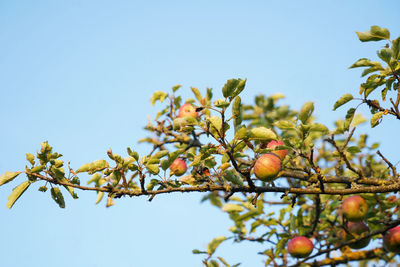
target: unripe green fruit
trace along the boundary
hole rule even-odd
[[[400,226],[395,226],[397,227],[392,228],[386,232],[386,233],[383,238],[384,247],[389,251],[391,252],[400,253]]]
[[[342,205],[342,210],[345,217],[350,221],[354,222],[358,221],[362,221],[366,216],[368,210],[368,206],[366,201],[360,196],[358,195],[354,195],[356,196],[352,196],[345,199]]]
[[[187,166],[184,160],[177,158],[179,159],[175,159],[173,163],[170,166],[170,173],[176,176],[182,176],[187,170]]]
[[[178,117],[182,118],[183,117],[190,117],[197,118],[198,116],[198,112],[197,114],[196,109],[192,104],[188,103],[186,103],[180,107],[178,113]]]
[[[280,157],[273,153],[262,154],[257,160],[254,166],[254,173],[257,178],[263,181],[268,182],[273,181],[277,176],[281,168],[281,161]]]
[[[279,146],[283,145],[285,144],[281,141],[277,141],[273,140],[267,144],[267,148],[272,150]],[[286,149],[282,150],[275,150],[271,152],[279,156],[282,161],[288,153],[288,150]]]
[[[299,258],[303,258],[307,257],[312,253],[313,249],[313,245],[311,241],[306,237],[300,236],[292,239],[287,243],[287,249],[289,253],[292,257]]]
[[[339,237],[343,238],[344,240],[349,241],[365,233],[369,233],[370,230],[368,226],[363,222],[348,222],[347,224],[347,228],[350,234],[346,233],[345,230],[341,230]],[[364,238],[354,243],[349,245],[350,248],[355,249],[360,249],[365,247],[369,244],[371,237],[367,237],[369,238]]]

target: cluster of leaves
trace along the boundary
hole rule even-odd
[[[399,84],[400,86],[400,37],[390,41],[390,33],[388,29],[377,26],[372,26],[370,30],[365,32],[356,32],[361,42],[382,41],[387,42],[382,49],[377,51],[377,55],[382,62],[375,61],[365,58],[358,59],[350,68],[365,68],[361,76],[366,77],[366,81],[361,84],[359,92],[362,98],[354,100],[359,100],[369,106],[372,116],[370,121],[371,127],[375,127],[381,122],[384,115],[393,115],[396,119],[400,119],[399,105],[400,101]],[[340,98],[334,105],[334,110],[344,104],[354,99],[353,94],[347,93]],[[346,120],[351,120],[357,108],[351,108],[347,111]],[[380,87],[380,100],[378,95],[370,94]],[[389,104],[387,100],[389,91],[393,93],[394,97],[389,96]]]
[[[141,156],[131,148],[127,148],[126,158],[107,150],[108,161],[101,159],[86,164],[75,170],[70,167],[65,171],[63,161],[47,142],[42,143],[40,151],[35,155],[27,153],[28,165],[23,172],[7,172],[0,176],[0,185],[11,181],[24,172],[28,178],[15,188],[9,198],[7,205],[10,209],[15,202],[32,183],[42,182],[39,191],[46,192],[49,185],[51,197],[62,208],[66,207],[61,188],[65,188],[73,198],[78,198],[73,189],[93,191],[97,193],[97,204],[107,195],[106,207],[114,205],[114,199],[126,196],[148,196],[150,201],[160,194],[175,192],[205,192],[203,199],[227,214],[234,224],[229,229],[231,235],[217,237],[210,242],[206,251],[194,250],[194,254],[205,254],[204,265],[209,266],[230,266],[225,259],[216,255],[217,247],[227,241],[240,242],[257,242],[265,244],[265,249],[259,253],[264,257],[265,265],[284,266],[305,264],[309,262],[316,266],[373,258],[389,262],[393,260],[394,254],[389,254],[380,248],[362,253],[351,251],[337,235],[340,230],[345,229],[346,219],[341,215],[340,206],[344,195],[360,194],[367,200],[369,207],[366,221],[371,229],[371,235],[375,240],[390,227],[400,224],[397,207],[400,201],[395,194],[400,188],[400,182],[395,166],[379,152],[377,143],[369,145],[365,134],[355,135],[355,127],[366,120],[360,115],[355,115],[355,108],[350,109],[344,119],[336,122],[336,128],[330,129],[325,125],[314,120],[314,103],[306,102],[299,111],[280,104],[283,94],[255,96],[254,104],[243,104],[240,96],[246,85],[246,79],[229,79],[223,87],[221,99],[213,99],[213,89],[207,88],[203,94],[196,88],[191,88],[194,98],[186,99],[184,104],[178,93],[180,85],[174,86],[170,92],[156,91],[151,98],[152,105],[162,105],[154,121],[144,128],[152,134],[141,141],[153,146],[149,154]],[[383,68],[380,63],[362,59],[350,67],[369,67],[363,76],[379,71],[380,75],[372,74],[361,86],[362,102],[369,105],[373,114],[371,121],[373,128],[383,114],[391,114],[399,118],[398,107],[400,96],[391,102],[393,106],[389,109],[383,108],[379,102],[367,98],[374,89],[384,85],[383,102],[388,91],[399,91],[399,37],[387,47],[378,52],[379,57],[388,65]],[[280,140],[284,142],[277,150],[288,149],[289,153],[282,161],[282,168],[275,181],[269,183],[258,180],[253,173],[254,163],[261,154],[274,152],[265,145],[272,140]],[[313,240],[316,252],[302,261],[296,261],[287,256],[286,244],[290,238],[297,235],[309,237]],[[389,30],[373,26],[370,31],[358,34],[361,41],[389,40]],[[188,162],[190,172],[179,179],[168,170],[177,157]],[[182,105],[187,103],[195,107],[197,115],[184,117],[176,114]],[[352,95],[346,94],[335,103],[335,109],[353,99]],[[87,185],[81,185],[80,178],[84,173],[88,177]],[[342,257],[335,257],[331,252],[341,251]],[[354,242],[363,237],[355,237]]]

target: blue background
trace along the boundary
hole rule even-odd
[[[242,99],[249,104],[257,94],[283,93],[288,97],[283,101],[298,109],[306,101],[315,101],[317,120],[333,127],[332,122],[345,114],[345,107],[333,113],[332,105],[345,91],[357,95],[360,82],[360,70],[346,70],[353,62],[362,57],[377,58],[375,53],[384,43],[360,43],[354,31],[367,31],[372,24],[389,28],[393,38],[399,36],[398,1],[139,1],[9,1],[0,1],[0,87],[1,93],[0,172],[23,170],[26,163],[25,152],[35,153],[40,147],[40,142],[46,140],[76,169],[82,164],[106,157],[107,148],[124,155],[129,145],[143,154],[150,151],[150,146],[136,143],[146,134],[143,129],[149,116],[154,118],[158,108],[150,105],[149,100],[154,90],[168,90],[177,83],[184,86],[180,91],[184,97],[191,97],[190,86],[194,86],[205,92],[206,87],[213,87],[217,96],[226,80],[232,78],[248,78],[247,87]],[[26,192],[10,211],[4,206],[12,188],[25,178],[21,175],[17,180],[0,188],[1,266],[82,266],[86,267],[121,266],[201,266],[201,256],[190,254],[194,247],[203,250],[213,237],[227,234],[231,223],[227,216],[208,204],[200,204],[201,194],[173,194],[157,197],[150,204],[145,197],[118,199],[114,207],[106,209],[103,204],[95,205],[95,193],[78,191],[80,198],[74,201],[66,193],[67,209],[59,209],[48,194],[38,193],[36,184]],[[381,152],[395,163],[399,160],[396,141],[398,128],[393,119],[385,119],[381,126],[370,131],[366,125],[356,132],[368,131],[373,135],[370,142],[381,141]],[[242,266],[262,266],[262,258],[255,253],[266,248],[261,245],[251,244],[230,245],[229,241],[218,249],[217,254],[224,256],[231,263],[243,262]]]

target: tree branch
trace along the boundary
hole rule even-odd
[[[369,186],[354,188],[339,189],[333,188],[325,188],[323,193],[320,188],[276,187],[271,187],[267,186],[265,187],[235,186],[231,186],[228,191],[225,185],[207,184],[198,186],[182,187],[170,187],[163,189],[146,191],[135,189],[123,189],[109,186],[109,185],[101,187],[88,187],[70,183],[67,179],[63,181],[51,178],[35,173],[24,172],[27,174],[49,182],[53,184],[57,184],[65,186],[69,186],[78,189],[92,191],[113,193],[118,196],[130,196],[153,195],[177,192],[208,192],[215,191],[228,192],[259,193],[272,192],[279,193],[310,194],[344,195],[366,193],[378,193],[395,192],[400,191],[400,183],[393,183],[388,185],[376,186]]]

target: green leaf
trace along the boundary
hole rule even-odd
[[[47,191],[47,187],[46,186],[43,186],[39,187],[38,191],[42,192],[46,192]]]
[[[390,39],[390,34],[389,30],[385,28],[381,28],[378,26],[371,26],[370,30],[365,32],[356,32],[360,41],[365,42],[373,41],[388,40]]]
[[[88,172],[90,168],[90,164],[88,163],[81,166],[81,167],[76,170],[76,173],[84,172]]]
[[[229,170],[225,170],[223,176],[223,178],[227,180],[236,185],[243,185],[243,180],[233,171]]]
[[[247,79],[241,80],[240,78],[239,81],[239,85],[238,83],[237,88],[232,95],[232,99],[233,98],[237,96],[244,90],[246,83]]]
[[[50,171],[54,174],[55,178],[60,179],[60,180],[64,178],[65,176],[65,172],[63,168],[56,168],[52,166],[50,169]]]
[[[241,117],[241,100],[240,96],[236,96],[234,99],[233,105],[232,108],[232,115],[237,119]]]
[[[354,117],[351,124],[352,127],[355,127],[367,121],[367,120],[362,114],[358,113],[354,116]]]
[[[400,43],[400,37],[396,38],[396,39],[392,41],[392,47],[393,55],[394,59],[398,60],[400,57],[399,49]]]
[[[212,90],[211,88],[207,88],[206,97],[207,102],[211,100],[213,95]]]
[[[146,189],[146,190],[150,191],[153,190],[156,185],[160,183],[159,182],[157,179],[151,179],[149,183],[147,184]]]
[[[97,193],[96,204],[100,203],[100,202],[102,199],[104,195],[104,192],[99,192]]]
[[[0,176],[0,186],[9,182],[16,178],[21,172],[6,172]]]
[[[173,92],[175,92],[181,87],[183,86],[181,85],[176,85],[172,87]]]
[[[278,257],[279,255],[285,247],[288,240],[288,238],[284,237],[280,239],[279,239],[278,243],[276,245],[275,256]]]
[[[277,138],[276,134],[270,129],[260,126],[262,127],[257,127],[250,130],[250,140],[259,140],[263,141],[268,140],[276,140]]]
[[[207,253],[210,255],[212,255],[220,244],[226,240],[226,237],[224,236],[221,236],[214,238],[208,245],[207,249]]]
[[[33,166],[35,162],[34,161],[35,158],[33,154],[29,153],[26,153],[26,158]]]
[[[8,198],[8,200],[7,205],[6,203],[7,208],[11,209],[15,203],[20,197],[27,189],[30,185],[32,182],[28,180],[29,181],[25,181],[16,187],[14,188],[12,192]]]
[[[378,68],[383,69],[380,63],[376,61],[370,61],[370,60],[366,58],[362,58],[358,60],[348,68],[366,67],[380,67]]]
[[[76,193],[74,192],[74,188],[70,186],[64,186],[65,190],[66,188],[67,190],[73,198],[74,199],[78,199],[78,197]],[[63,182],[67,182],[69,181],[65,178],[63,178],[62,180]]]
[[[352,147],[348,147],[347,150],[348,152],[353,154],[361,152],[361,149],[359,147],[355,146],[350,146]]]
[[[353,96],[350,94],[346,94],[341,97],[340,98],[334,105],[333,111],[334,110],[335,110],[339,107],[345,104],[353,99]]]
[[[302,107],[298,116],[298,117],[302,122],[304,125],[307,121],[311,116],[314,110],[314,106],[313,102],[306,102]]]
[[[54,201],[58,204],[60,208],[65,208],[65,203],[64,198],[62,194],[60,189],[57,187],[52,187],[51,190],[51,195]]]
[[[217,257],[224,265],[226,267],[231,267],[226,261],[226,260],[221,257]]]
[[[213,259],[211,261],[210,259],[207,263],[207,267],[219,267],[219,265],[217,261]]]
[[[150,164],[146,165],[146,168],[151,174],[156,175],[159,173],[159,165],[157,164]]]
[[[99,181],[102,177],[103,176],[99,173],[94,173],[96,174],[93,174],[91,178],[87,183],[88,184],[92,183],[93,182],[97,185]]]
[[[150,100],[151,103],[154,107],[154,105],[158,100],[162,103],[168,95],[168,93],[165,93],[161,91],[155,91]]]
[[[202,99],[202,96],[200,92],[197,88],[193,87],[191,87],[191,89],[197,100],[201,103]]]
[[[214,194],[212,193],[211,192],[208,196],[208,198],[211,204],[219,208],[221,208],[223,206],[220,198]]]
[[[223,96],[226,98],[232,95],[234,91],[237,87],[239,84],[239,80],[235,79],[229,79],[225,84],[222,89]]]
[[[212,127],[214,127],[219,133],[222,129],[222,119],[220,117],[216,116],[210,116],[212,117],[208,117],[207,119],[210,123]]]
[[[379,124],[380,122],[381,117],[383,116],[384,112],[381,111],[376,113],[371,117],[371,127],[373,128]]]
[[[249,133],[246,127],[242,126],[244,127],[242,127],[236,131],[235,135],[235,139],[237,140],[246,139],[248,137]]]
[[[227,203],[223,205],[222,210],[225,212],[240,212],[244,210],[242,206],[235,204]]]
[[[345,119],[344,125],[344,129],[347,131],[348,131],[352,121],[353,120],[356,109],[354,108],[350,108],[347,112]]]
[[[284,130],[285,129],[293,129],[295,128],[295,124],[293,122],[286,120],[282,120],[274,122],[274,125],[280,129]]]
[[[104,170],[104,169],[109,167],[109,165],[106,160],[102,159],[103,160],[99,160],[93,161],[93,162],[89,164],[89,172],[92,173],[99,171]]]
[[[310,131],[319,132],[325,133],[329,132],[329,128],[324,125],[320,123],[313,123],[310,128]]]
[[[159,158],[151,157],[152,158],[147,158],[149,159],[145,161],[145,164],[158,164],[160,163],[160,159]]]
[[[198,124],[198,121],[195,119],[197,118],[189,117],[178,117],[173,120],[173,129],[176,131],[178,131],[185,128],[187,126],[193,126]]]
[[[386,97],[388,90],[388,89],[386,86],[381,92],[381,96],[383,101],[386,101]]]
[[[131,156],[137,161],[139,160],[139,156],[138,152],[134,151],[128,154]]]
[[[230,104],[230,103],[222,99],[217,99],[219,100],[214,101],[214,106],[215,106],[219,108],[225,108],[229,106]]]
[[[384,48],[377,52],[377,54],[380,58],[381,59],[387,63],[389,64],[391,59],[393,55],[393,51],[392,50],[388,48]]]
[[[234,121],[235,131],[239,127],[242,122],[242,109],[241,100],[240,96],[236,96],[234,99],[234,101],[232,107],[232,114],[234,117]]]
[[[363,77],[371,73],[381,70],[383,70],[383,68],[379,67],[372,67],[368,68],[363,71],[361,76]]]
[[[199,249],[193,249],[192,252],[194,254],[207,254],[207,252],[198,250]]]
[[[167,150],[160,150],[162,151],[158,151],[156,154],[155,153],[152,157],[160,159],[161,158],[169,154],[169,151]]]

